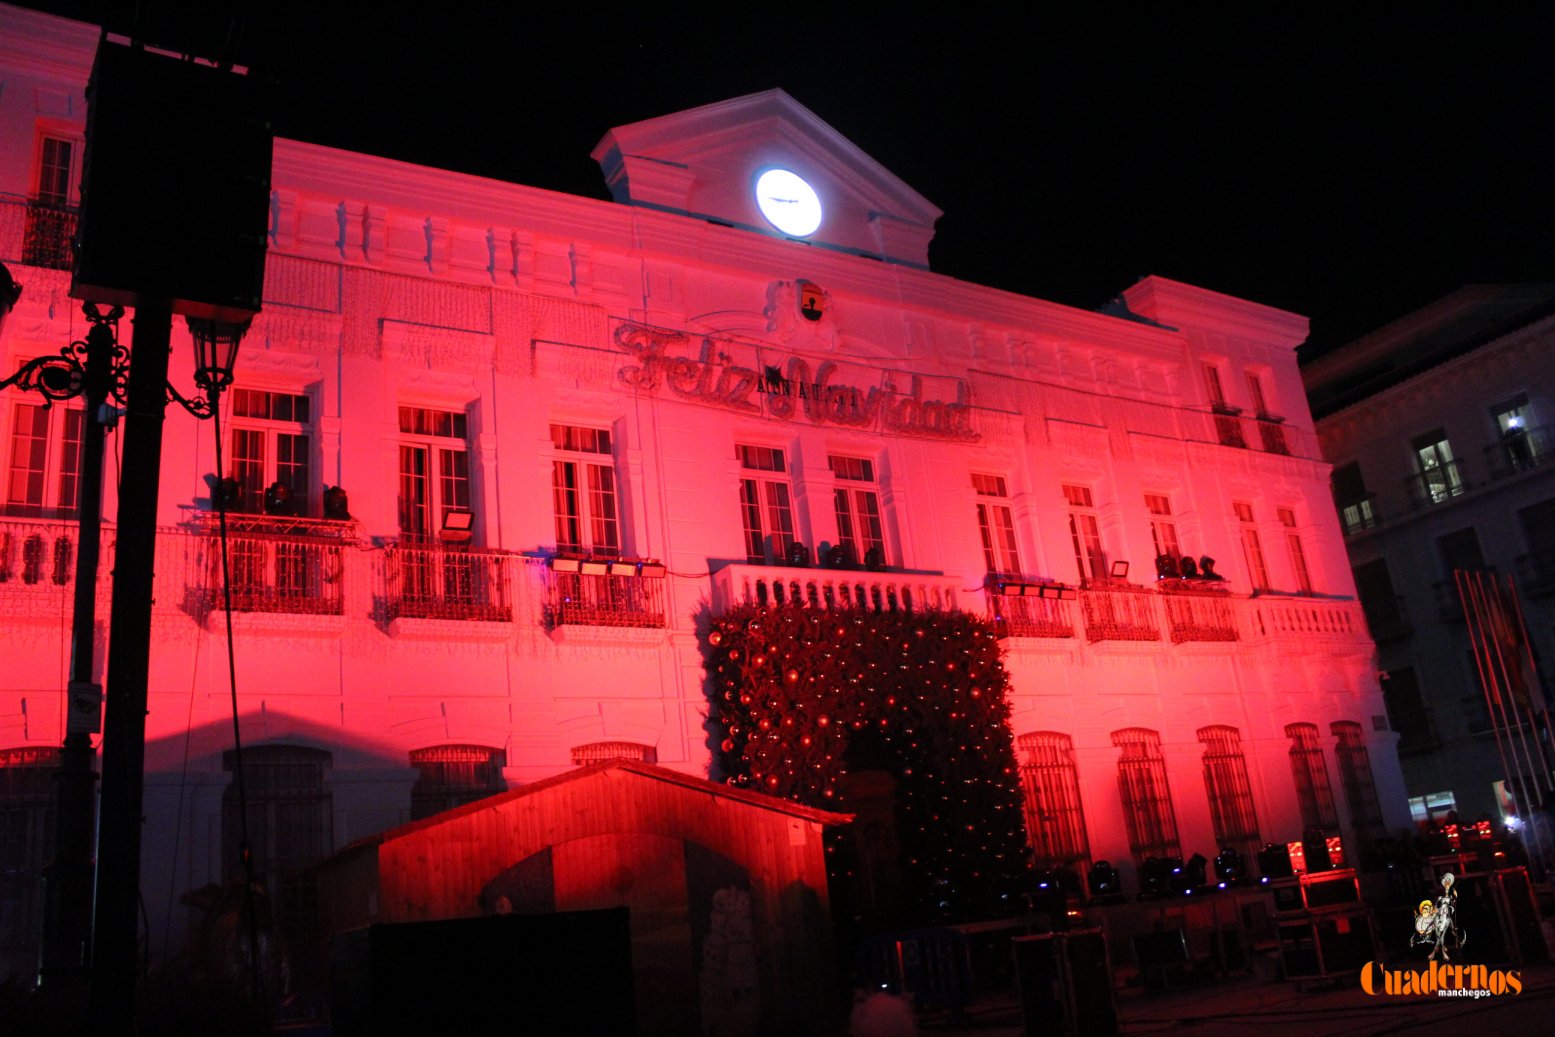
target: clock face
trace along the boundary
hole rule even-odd
[[[822,220],[822,208],[817,194],[805,180],[789,170],[777,168],[763,172],[756,182],[755,193],[758,206],[764,217],[778,230],[793,237],[806,237],[817,230]]]

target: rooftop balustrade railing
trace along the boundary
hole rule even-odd
[[[774,605],[793,604],[830,610],[855,608],[873,611],[928,611],[958,608],[961,580],[940,575],[730,564],[713,575],[714,604],[720,610],[742,604]]]

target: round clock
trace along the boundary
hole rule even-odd
[[[755,184],[756,202],[762,214],[777,230],[794,237],[805,237],[817,230],[822,220],[822,210],[819,198],[813,188],[797,174],[783,168],[774,168],[762,173]]]

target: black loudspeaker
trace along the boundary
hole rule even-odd
[[[1275,844],[1271,843],[1258,853],[1257,857],[1259,873],[1266,879],[1287,878],[1294,874],[1288,847],[1283,844]]]
[[[260,310],[268,223],[272,138],[257,77],[104,39],[100,44],[89,87],[80,219],[72,296],[131,306],[146,298],[171,300],[176,314],[236,322]]]

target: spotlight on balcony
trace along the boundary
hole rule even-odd
[[[1126,579],[1129,573],[1130,563],[1125,560],[1112,561],[1110,573],[1112,578],[1117,579]]]
[[[843,567],[846,561],[846,550],[840,545],[834,545],[827,549],[823,557],[823,563],[826,568],[839,569]]]
[[[553,557],[550,561],[550,567],[554,572],[563,573],[579,573],[581,569],[581,560],[577,558],[565,557]]]
[[[1215,572],[1215,559],[1207,555],[1203,555],[1200,559],[1198,563],[1200,578],[1207,580],[1223,580],[1224,578]]]
[[[637,575],[638,570],[637,563],[625,560],[614,560],[609,563],[609,574],[613,576],[631,577]]]
[[[643,578],[662,579],[666,576],[667,568],[663,563],[652,561],[646,561],[638,564],[638,575]]]
[[[466,543],[472,539],[474,516],[470,509],[450,509],[444,513],[442,525],[438,537],[445,543]]]
[[[287,517],[294,516],[296,512],[295,501],[291,487],[280,481],[276,481],[266,488],[263,500],[263,509],[265,514],[271,516]]]
[[[584,560],[581,564],[581,570],[582,574],[600,576],[608,575],[610,571],[610,564],[603,560]]]
[[[873,572],[883,570],[886,564],[883,548],[877,545],[869,548],[865,555],[864,562],[866,570]]]
[[[810,564],[809,557],[809,552],[806,546],[802,543],[795,541],[788,546],[786,553],[786,564],[793,567],[806,567]]]
[[[1241,854],[1233,848],[1228,846],[1223,848],[1213,862],[1215,877],[1222,886],[1239,884],[1246,879],[1245,867]]]
[[[323,495],[324,518],[339,521],[347,521],[351,519],[347,492],[339,485],[326,488]]]
[[[1121,898],[1122,890],[1119,872],[1108,860],[1098,860],[1093,863],[1089,871],[1088,882],[1090,896],[1094,900]]]

